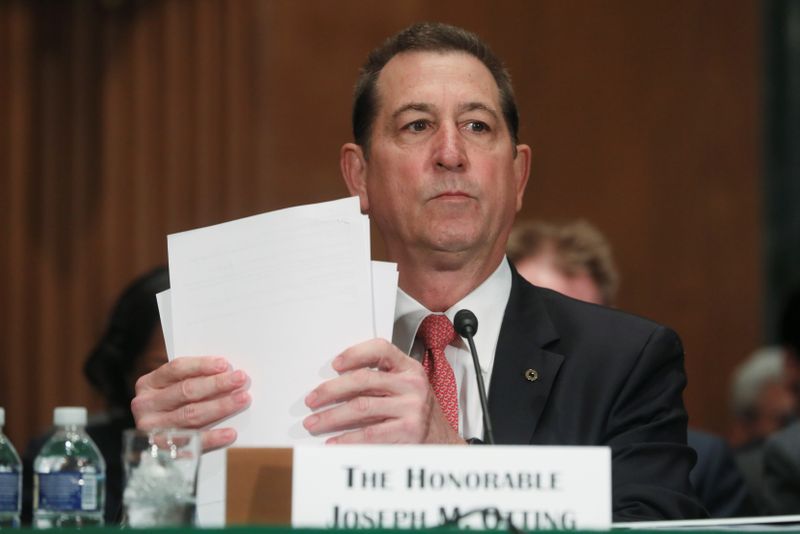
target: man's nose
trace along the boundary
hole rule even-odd
[[[463,139],[458,129],[457,125],[449,124],[440,127],[435,136],[434,157],[435,166],[439,169],[453,171],[464,171],[467,165],[467,156]]]

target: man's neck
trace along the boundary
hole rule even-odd
[[[456,266],[443,262],[430,261],[426,263],[398,260],[399,280],[400,288],[428,309],[434,312],[443,312],[450,308],[462,299],[487,279],[497,268],[504,256],[502,251],[480,261],[466,262]]]

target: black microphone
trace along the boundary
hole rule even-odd
[[[462,337],[467,339],[473,362],[477,381],[479,396],[483,414],[484,428],[484,434],[488,444],[494,444],[494,439],[493,432],[489,416],[488,406],[482,374],[479,363],[476,349],[474,344],[473,337],[477,332],[478,322],[474,313],[467,309],[462,309],[455,314],[454,321],[454,327],[457,333]]]

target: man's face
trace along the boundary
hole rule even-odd
[[[753,424],[753,437],[758,439],[765,438],[786,426],[796,415],[796,400],[794,394],[784,381],[777,381],[763,386],[756,401],[756,417]]]
[[[591,303],[609,305],[604,300],[601,291],[588,272],[580,272],[569,275],[563,272],[556,263],[555,253],[548,249],[539,254],[521,259],[515,265],[519,274],[531,283],[540,287],[548,288],[573,298]]]
[[[390,256],[396,260],[422,255],[446,262],[466,257],[500,257],[515,214],[520,207],[529,169],[530,149],[522,144],[517,149],[517,156],[501,111],[498,88],[488,69],[477,59],[465,53],[406,52],[392,58],[380,73],[377,83],[378,108],[371,135],[369,154],[365,158],[357,145],[345,145],[342,154],[342,169],[351,192],[360,196],[363,211],[368,212],[384,237]]]

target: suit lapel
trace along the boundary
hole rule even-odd
[[[501,328],[491,377],[489,410],[497,443],[527,444],[531,442],[533,434],[538,424],[564,356],[542,348],[559,338],[549,317],[542,299],[537,290],[523,279],[512,266],[512,288]]]

